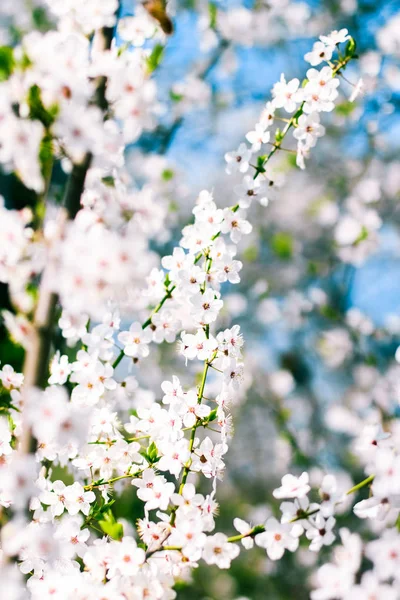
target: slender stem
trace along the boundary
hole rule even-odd
[[[321,508],[317,508],[313,510],[308,512],[300,510],[300,514],[299,514],[295,517],[289,521],[291,523],[308,518],[308,517],[313,515],[319,512]]]
[[[261,166],[262,167],[257,167],[253,179],[257,178],[259,174],[263,172],[262,170],[276,152],[280,149],[282,149],[281,146],[283,140],[291,128],[296,125],[298,119],[303,113],[303,108],[305,103],[303,102],[300,107],[295,113],[288,121],[281,134],[279,142],[276,142],[271,150],[266,157]],[[340,61],[332,71],[332,77],[336,76],[343,67],[351,60],[351,56],[348,56]]]
[[[189,447],[190,457],[183,470],[182,477],[178,493],[181,495],[183,492],[184,485],[185,485],[189,474],[192,461],[192,457],[195,438],[197,428],[201,420],[197,418],[196,424],[193,426],[189,442]],[[203,371],[202,377],[198,394],[198,404],[201,404],[203,397],[207,376],[210,365],[210,363],[216,356],[216,351],[210,361],[205,361]],[[175,521],[176,510],[177,506],[172,509],[171,515],[170,524],[173,525]]]
[[[130,438],[127,440],[129,443],[139,441],[141,440],[150,438],[150,434],[141,436],[138,437]]]
[[[192,462],[192,456],[196,432],[197,428],[201,421],[198,417],[194,426],[193,426],[189,442],[189,448],[190,456],[183,470],[182,477],[178,493],[182,494],[186,483]],[[208,372],[211,365],[217,354],[216,350],[211,358],[211,359],[204,362],[203,372],[197,398],[197,403],[201,405],[203,398]],[[212,265],[212,259],[207,256],[205,267],[206,273],[209,273]],[[174,507],[171,513],[170,524],[173,525],[175,521],[177,507]],[[209,338],[209,324],[205,328],[206,337]],[[205,293],[205,286],[202,292]]]
[[[265,531],[265,527],[261,525],[257,525],[248,532],[244,534],[239,534],[234,536],[228,537],[227,541],[230,543],[238,542],[247,537],[255,537],[256,535]],[[164,545],[151,552],[146,553],[146,559],[147,559],[154,554],[158,552],[165,551],[175,551],[182,552],[182,547],[178,546],[172,546]]]
[[[346,495],[349,495],[358,491],[371,483],[374,479],[376,475],[371,475],[351,488],[346,492]],[[320,508],[319,507],[309,512],[303,511],[297,516],[290,521],[290,523],[305,519],[319,512]],[[340,502],[336,503],[340,505]]]
[[[357,491],[370,484],[374,480],[375,476],[376,475],[371,475],[365,479],[351,488],[351,489],[346,492],[346,495],[349,495]]]
[[[261,525],[257,525],[250,530],[244,534],[240,534],[228,537],[227,541],[230,543],[238,542],[245,538],[250,537],[254,537],[259,534],[266,531],[265,526]],[[183,547],[175,546],[171,546],[165,545],[151,553],[147,554],[147,558],[156,552],[161,551],[181,551]]]
[[[198,404],[201,404],[203,397],[206,381],[209,367],[211,366],[211,362],[207,361],[205,361],[203,371],[201,382],[198,395]]]
[[[268,145],[270,145],[274,147],[279,150],[291,153],[296,153],[296,150],[282,147],[281,145],[276,143],[270,142],[268,142]],[[251,166],[253,166],[252,164]],[[257,168],[256,166],[255,168]]]
[[[140,475],[143,471],[141,470],[134,473],[126,474],[119,476],[113,478],[105,481],[100,481],[89,484],[85,486],[84,487],[85,490],[92,490],[93,488],[102,487],[100,486],[110,485],[118,481],[123,479],[136,477]]]
[[[114,361],[112,365],[113,368],[115,369],[119,364],[123,358],[124,356],[124,350],[121,350],[117,357]]]
[[[245,538],[248,537],[254,537],[258,534],[266,531],[266,527],[262,525],[258,525],[254,527],[251,530],[244,534],[239,534],[234,536],[228,537],[228,542],[232,543],[240,541]]]
[[[179,489],[179,494],[182,495],[184,486],[185,486],[190,470],[190,467],[192,463],[192,459],[191,456],[193,452],[193,450],[197,425],[195,425],[192,429],[190,438],[189,442],[189,446],[190,458],[189,458],[187,463],[184,468],[183,471],[181,482]]]
[[[145,329],[151,324],[153,315],[159,312],[162,307],[166,301],[168,299],[172,297],[172,294],[176,287],[174,284],[170,289],[168,289],[166,293],[158,305],[154,308],[149,317],[142,325],[142,329]],[[114,361],[112,365],[114,369],[119,365],[124,356],[124,349],[122,349]]]
[[[171,298],[172,293],[175,289],[176,287],[174,284],[166,293],[165,295],[156,307],[152,312],[147,320],[143,323],[142,328],[143,329],[145,329],[151,324],[152,320],[152,316],[157,313],[158,313],[166,301],[167,299]]]
[[[256,525],[246,533],[242,534],[238,534],[233,536],[228,537],[228,542],[233,543],[238,542],[245,538],[250,537],[254,537],[259,534],[266,531],[266,527],[263,525]],[[367,478],[347,491],[347,495],[355,492],[372,482],[375,476],[373,474]],[[292,519],[290,522],[291,523],[307,518],[319,512],[321,508],[317,508],[309,512],[306,512]],[[159,550],[175,550],[179,551],[182,549],[180,547],[172,546],[164,546]],[[170,523],[173,525],[173,522]]]

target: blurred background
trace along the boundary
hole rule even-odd
[[[167,227],[156,233],[153,247],[162,256],[176,245],[200,189],[210,189],[219,205],[235,205],[235,178],[225,174],[224,153],[235,149],[255,123],[281,73],[302,80],[309,66],[303,58],[319,35],[345,27],[356,40],[359,59],[346,70],[340,84],[340,99],[335,114],[324,114],[327,135],[318,142],[304,172],[297,169],[292,152],[280,152],[268,171],[273,182],[268,207],[252,206],[249,217],[254,229],[239,250],[244,265],[239,286],[225,288],[225,327],[238,322],[245,337],[246,386],[243,395],[232,408],[234,427],[226,477],[217,490],[222,509],[216,527],[231,533],[233,518],[237,516],[257,524],[278,510],[271,493],[284,473],[308,469],[316,486],[327,471],[335,472],[345,491],[364,476],[350,447],[364,420],[373,420],[377,413],[388,422],[399,413],[400,367],[394,357],[400,342],[400,164],[399,160],[400,118],[400,2],[396,0],[332,0],[328,1],[260,0],[253,2],[211,2],[191,0],[167,3],[176,31],[167,41],[161,62],[154,73],[159,103],[158,117],[127,151],[126,168],[138,186],[152,185],[157,191],[157,204],[167,212]],[[269,562],[260,548],[243,553],[228,572],[199,568],[192,583],[183,582],[177,598],[207,600],[307,599],[312,585],[312,572],[329,554],[329,549],[316,556],[304,547],[295,555],[287,553],[279,563]],[[2,0],[0,7],[0,44],[17,43],[21,34],[31,28],[46,29],[50,19],[40,1]],[[154,360],[144,363],[143,384],[136,393],[157,398],[160,382],[174,372],[190,386],[194,372],[184,368],[173,347],[163,345],[154,349]],[[29,192],[12,175],[1,175],[0,186],[9,208],[29,205]],[[0,361],[22,365],[22,351],[1,330]],[[338,526],[350,525],[369,536],[364,522],[347,513],[345,505]],[[121,516],[133,522],[137,517],[132,494],[127,494]],[[360,76],[364,83],[362,93],[353,104],[348,101]],[[135,14],[131,0],[123,2],[121,16]],[[1,306],[10,309],[6,286],[1,287]],[[54,191],[62,182],[62,173],[55,174]],[[149,378],[155,387],[148,389]]]

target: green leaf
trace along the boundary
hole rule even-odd
[[[319,274],[319,264],[313,261],[309,261],[308,265],[307,266],[307,273],[310,275],[315,276]]]
[[[109,187],[115,187],[115,180],[113,176],[104,176],[101,181],[102,181],[102,183]]]
[[[365,362],[367,365],[376,367],[377,365],[377,359],[375,355],[370,354],[365,357]]]
[[[149,446],[147,450],[147,454],[151,462],[154,462],[158,455],[158,452],[156,444],[153,441]]]
[[[262,156],[258,156],[257,159],[256,171],[257,175],[261,173],[265,173],[266,171],[264,167],[264,164],[267,158],[266,154]]]
[[[280,411],[280,418],[283,423],[287,423],[290,418],[291,414],[291,413],[290,409],[282,407]]]
[[[150,55],[147,59],[147,64],[149,72],[151,73],[158,67],[162,60],[164,52],[164,46],[160,44],[156,44],[153,49]]]
[[[283,136],[284,137],[282,132],[278,127],[275,132],[275,140],[278,144],[279,143],[283,140]]]
[[[359,245],[362,241],[364,241],[368,238],[369,234],[368,229],[364,226],[363,226],[360,234],[353,244],[355,246]]]
[[[178,94],[174,92],[172,91],[174,90],[170,90],[169,95],[172,101],[177,102],[179,102],[183,100],[184,96],[183,94]]]
[[[92,519],[96,520],[103,519],[108,519],[103,515],[108,514],[111,507],[115,502],[115,500],[112,500],[105,504],[103,497],[97,494],[97,499],[95,503],[91,505],[90,511],[86,521],[90,521]],[[94,483],[97,484],[104,480],[100,480]]]
[[[149,464],[153,464],[159,461],[161,457],[158,456],[158,450],[156,445],[153,441],[148,447],[147,450],[140,451],[140,454],[147,460]]]
[[[115,503],[115,499],[113,499],[108,502],[104,504],[101,510],[103,512],[109,509]]]
[[[217,6],[214,2],[209,2],[208,4],[209,14],[210,20],[209,25],[211,29],[216,29],[217,25]]]
[[[30,59],[26,53],[24,52],[21,58],[18,62],[18,67],[24,71],[26,70],[32,66],[32,63]]]
[[[59,110],[57,105],[54,105],[48,109],[45,108],[42,102],[41,95],[41,91],[39,87],[35,84],[29,89],[28,96],[28,104],[30,111],[29,115],[31,119],[35,119],[41,121],[46,128],[50,127],[54,122]]]
[[[7,418],[8,418],[8,422],[10,430],[13,433],[16,428],[16,425],[11,415],[8,415]]]
[[[210,412],[210,413],[207,419],[208,422],[214,421],[217,417],[217,407]]]
[[[13,54],[13,48],[6,46],[0,46],[0,81],[6,80],[11,74],[13,70],[15,62]]]
[[[104,533],[113,539],[119,541],[122,539],[123,535],[123,528],[122,524],[118,523],[111,524],[106,521],[100,520],[99,524]]]
[[[4,410],[5,409],[9,409],[12,402],[11,397],[8,392],[9,391],[4,389],[4,390],[0,388],[0,409]]]
[[[345,50],[345,56],[348,57],[353,57],[355,54],[356,48],[356,44],[355,40],[351,37],[350,38],[346,45]]]
[[[338,311],[333,307],[329,305],[322,305],[320,308],[320,314],[326,318],[332,320],[339,320],[341,315],[339,311]]]
[[[273,252],[280,258],[284,260],[287,260],[291,258],[293,254],[293,240],[292,236],[288,233],[283,232],[279,232],[272,236],[271,243],[271,247]]]
[[[171,169],[165,169],[162,173],[162,179],[165,181],[169,181],[173,178],[175,174],[173,170]]]
[[[44,180],[49,182],[51,175],[53,163],[53,144],[51,135],[47,134],[42,140],[40,146],[39,154],[39,158],[41,166],[41,170]],[[40,216],[44,217],[44,214]]]
[[[252,537],[256,536],[257,534],[262,533],[265,531],[265,527],[261,525],[258,525],[253,528],[253,532]]]
[[[44,7],[37,7],[32,10],[32,18],[36,28],[42,31],[44,31],[51,28],[52,24],[48,18],[47,13]]]
[[[107,535],[116,540],[119,541],[123,538],[123,528],[122,524],[117,522],[110,508],[108,511],[103,514],[103,519],[97,520],[101,528]]]

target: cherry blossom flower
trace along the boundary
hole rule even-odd
[[[291,113],[295,111],[297,106],[303,99],[302,90],[298,88],[300,83],[297,78],[293,79],[288,82],[287,83],[284,74],[282,74],[279,82],[275,84],[272,91],[273,97],[273,105],[277,108],[284,108],[285,112]]]
[[[91,491],[84,491],[84,488],[77,482],[67,487],[61,480],[53,482],[51,491],[46,491],[41,494],[40,498],[43,503],[51,506],[51,509],[53,516],[60,516],[63,512],[65,508],[71,516],[77,515],[80,511],[87,516],[90,510],[90,504],[95,501],[95,494]]]
[[[235,186],[234,191],[239,197],[239,206],[244,209],[249,208],[254,198],[257,198],[262,206],[268,206],[268,201],[267,192],[265,183],[248,175],[246,175],[243,179],[240,185]]]
[[[231,561],[239,555],[240,550],[238,545],[229,543],[226,536],[220,532],[212,536],[208,536],[204,546],[202,558],[210,565],[215,564],[222,569],[227,569],[230,567]]]
[[[258,152],[260,149],[262,144],[268,143],[270,139],[270,132],[266,131],[266,128],[262,122],[256,124],[254,131],[251,131],[246,134],[246,138],[252,145],[252,152]]]
[[[334,30],[328,35],[321,35],[320,38],[321,41],[328,46],[334,46],[343,43],[349,39],[350,39],[347,28],[344,28],[338,31]]]
[[[70,374],[72,369],[70,364],[66,355],[61,356],[56,354],[53,359],[50,366],[51,372],[51,377],[49,378],[49,382],[51,385],[56,384],[61,385],[65,384]]]
[[[24,374],[16,373],[11,365],[4,365],[0,372],[0,376],[1,382],[4,388],[8,390],[16,389],[20,388],[23,383],[24,379]]]
[[[159,470],[163,471],[167,471],[174,475],[177,479],[180,474],[183,467],[190,457],[190,452],[188,446],[188,442],[185,438],[173,444],[169,443],[162,443],[161,447],[163,455],[158,463]]]
[[[238,243],[243,235],[249,234],[252,230],[252,226],[245,218],[246,214],[243,209],[239,209],[238,211],[234,212],[229,209],[224,209],[224,220],[221,227],[221,233],[229,233],[231,239],[233,243]]]
[[[162,400],[164,404],[173,404],[177,403],[181,401],[183,396],[183,391],[179,380],[177,376],[173,375],[172,382],[168,381],[164,381],[161,385],[161,387],[165,395],[164,395]]]
[[[199,360],[203,360],[210,359],[218,344],[211,336],[208,338],[203,330],[199,330],[196,334],[188,334],[182,331],[181,338],[181,353],[184,355],[186,359],[192,360],[196,358]]]
[[[267,520],[265,525],[266,531],[257,535],[255,539],[256,544],[261,547],[266,549],[268,557],[272,560],[279,560],[283,555],[286,549],[293,552],[298,548],[299,543],[299,539],[291,533],[292,529],[291,525],[279,523],[275,518],[272,517]]]
[[[163,476],[157,476],[150,467],[149,469],[144,470],[141,479],[132,479],[132,485],[138,488],[137,496],[145,503],[145,510],[147,511],[158,508],[165,511],[175,488],[173,483],[168,482]]]
[[[304,59],[308,62],[313,66],[316,66],[325,61],[329,61],[332,57],[333,51],[334,49],[331,44],[327,45],[324,41],[318,41],[314,43],[312,51],[305,54]]]
[[[152,336],[151,331],[142,329],[142,326],[137,322],[133,322],[128,331],[123,331],[118,334],[118,339],[124,346],[124,354],[133,358],[146,358],[149,354],[149,349],[148,344],[150,343]]]
[[[215,321],[223,305],[223,301],[219,299],[219,294],[215,292],[211,289],[207,289],[203,294],[199,293],[193,296],[190,300],[193,307],[192,312],[194,318],[202,325],[207,325]]]
[[[281,487],[274,490],[273,494],[275,498],[303,498],[310,491],[309,478],[308,473],[303,472],[300,477],[296,477],[290,474],[285,475],[282,479],[282,483]]]
[[[326,563],[318,569],[317,576],[317,581],[318,587],[310,593],[311,600],[334,600],[338,597],[344,597],[344,594],[351,589],[354,583],[354,573],[331,563]]]
[[[225,154],[225,159],[227,163],[226,170],[227,173],[230,174],[237,172],[244,173],[248,170],[249,166],[249,162],[252,154],[252,149],[251,151],[243,142],[238,148],[238,150],[236,151],[229,152]]]
[[[145,553],[142,548],[138,548],[135,540],[130,537],[123,537],[120,542],[113,544],[113,551],[110,555],[110,559],[108,562],[108,577],[112,578],[117,575],[130,577],[137,574],[141,565],[145,562]]]
[[[234,518],[233,524],[236,530],[241,534],[245,536],[241,541],[242,545],[247,549],[251,549],[254,545],[254,538],[248,535],[252,531],[252,527],[245,521],[238,518]]]
[[[335,513],[335,506],[343,500],[343,494],[338,488],[338,483],[334,475],[326,475],[322,481],[319,491],[320,496],[322,501],[320,507],[321,513],[325,518],[331,516]]]
[[[372,571],[368,571],[363,574],[359,585],[355,585],[343,596],[345,600],[362,600],[366,598],[376,598],[376,600],[396,600],[397,594],[396,590],[391,587],[390,585],[380,582],[377,576]]]
[[[366,546],[365,554],[367,558],[373,562],[375,571],[380,580],[386,580],[392,577],[395,577],[399,566],[400,552],[400,538],[398,533],[395,528],[385,529],[380,538],[369,542]]]
[[[177,333],[181,328],[181,322],[176,318],[175,314],[167,309],[165,309],[152,316],[152,323],[154,327],[153,340],[157,343],[161,343],[164,341],[171,343],[175,341]]]
[[[76,555],[82,558],[88,547],[86,543],[90,537],[90,533],[89,529],[85,528],[82,529],[82,523],[80,519],[75,517],[64,517],[55,531],[54,538],[63,542],[62,547],[63,555],[68,558],[72,558]]]
[[[307,148],[314,147],[317,141],[317,139],[325,134],[325,129],[320,123],[320,118],[318,113],[312,113],[308,115],[303,114],[299,117],[298,122],[298,126],[295,130],[293,134],[295,138],[299,140],[303,140]]]
[[[171,502],[185,512],[190,513],[193,507],[200,507],[204,502],[204,497],[196,492],[196,489],[194,485],[190,483],[185,483],[180,494],[174,493],[171,497]]]
[[[311,522],[313,526],[306,531],[306,536],[311,542],[309,549],[312,551],[317,552],[325,545],[330,545],[334,542],[335,536],[332,530],[336,523],[335,519],[331,516],[326,519],[319,513],[311,518]]]

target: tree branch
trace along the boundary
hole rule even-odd
[[[39,289],[38,300],[34,316],[32,331],[25,357],[24,372],[24,383],[25,403],[30,390],[35,387],[45,389],[48,377],[52,335],[55,321],[57,300],[57,295],[52,292],[52,281],[56,275],[53,261],[50,255],[43,274]],[[64,213],[61,221],[73,220],[80,209],[81,203],[81,198],[84,188],[86,176],[92,161],[92,154],[87,152],[81,163],[73,166],[66,188],[63,201]],[[23,454],[35,451],[35,442],[30,429],[22,412],[22,432],[20,440],[19,451]],[[114,32],[113,28],[104,28],[94,35],[93,46],[96,51],[103,51],[110,49]],[[107,79],[102,76],[97,79],[92,103],[105,111],[107,107],[106,93]],[[64,227],[61,223],[61,232]]]

